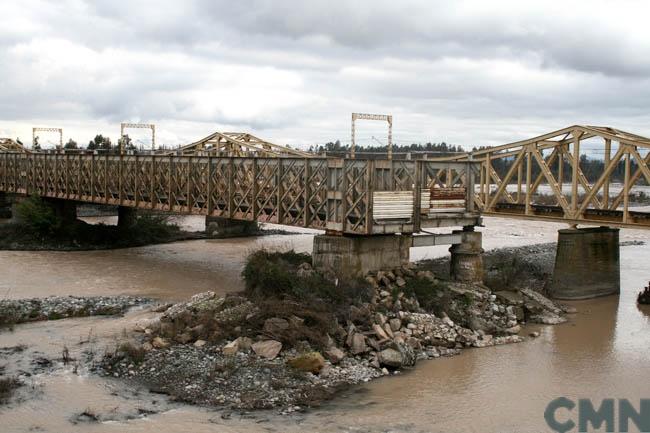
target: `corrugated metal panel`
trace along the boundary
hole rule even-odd
[[[429,216],[442,213],[461,213],[466,211],[466,191],[464,187],[436,187],[431,190],[430,202],[428,208],[428,212]]]
[[[375,191],[373,194],[373,219],[378,220],[409,219],[413,217],[413,191]]]
[[[424,190],[426,191],[421,191],[420,214],[427,214],[429,209],[430,204],[430,200],[431,194],[429,190]]]

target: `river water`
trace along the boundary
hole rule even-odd
[[[561,395],[571,398],[628,398],[633,402],[650,397],[650,310],[636,306],[636,292],[649,281],[650,232],[621,230],[621,241],[640,240],[649,244],[621,247],[621,296],[571,303],[579,310],[566,325],[529,327],[541,331],[541,337],[519,344],[465,351],[457,357],[420,362],[414,370],[359,386],[322,407],[288,417],[266,412],[247,416],[234,414],[229,418],[221,412],[169,402],[165,397],[127,387],[118,381],[95,377],[82,370],[74,372],[71,365],[33,376],[31,389],[20,391],[29,397],[0,410],[0,431],[15,432],[245,432],[341,431],[474,432],[548,432],[542,413],[549,401]],[[205,289],[225,293],[243,288],[239,274],[247,254],[257,248],[310,250],[313,231],[295,234],[224,240],[202,240],[111,251],[71,252],[0,252],[0,292],[7,298],[55,295],[133,294],[177,302]],[[64,345],[78,359],[83,349],[99,351],[139,320],[150,317],[150,313],[138,309],[121,318],[86,318],[27,324],[0,334],[0,348],[22,344],[29,345],[22,355],[10,357],[9,372],[25,368],[24,363],[37,356],[58,357]],[[486,218],[483,230],[485,249],[554,241],[561,225]],[[446,246],[411,250],[413,260],[446,255]],[[70,420],[85,409],[102,415],[103,422],[73,424]],[[181,221],[186,228],[200,229],[203,221],[189,216]],[[147,410],[160,413],[142,416]]]

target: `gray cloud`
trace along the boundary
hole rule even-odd
[[[650,101],[650,32],[644,24],[649,8],[640,2],[613,5],[591,2],[518,2],[344,1],[310,2],[288,1],[147,1],[129,2],[72,0],[57,2],[30,1],[3,7],[6,24],[0,30],[0,133],[27,137],[31,123],[64,125],[67,133],[84,141],[96,131],[126,120],[157,122],[162,137],[172,143],[191,140],[216,129],[248,129],[276,141],[303,144],[348,138],[350,111],[392,112],[396,117],[396,138],[408,141],[444,140],[465,145],[495,144],[579,122],[608,124],[649,134],[647,107]]]

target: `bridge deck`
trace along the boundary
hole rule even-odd
[[[54,154],[5,152],[0,154],[0,191],[86,202],[188,214],[206,215],[336,231],[349,234],[411,233],[419,231],[421,227],[475,224],[478,216],[474,211],[474,201],[469,192],[473,190],[474,175],[473,162],[402,161],[323,158],[285,158],[137,155]],[[465,191],[462,200],[433,202],[430,188],[446,188]]]

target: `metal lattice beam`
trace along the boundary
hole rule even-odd
[[[436,159],[436,161],[480,161],[480,182],[474,200],[482,214],[508,217],[568,222],[572,225],[582,224],[650,228],[650,213],[630,209],[630,195],[634,187],[642,177],[650,185],[650,170],[647,165],[650,160],[650,138],[608,127],[575,125],[533,138],[460,155]],[[600,147],[596,150],[604,154],[602,171],[590,182],[580,164],[580,157],[585,154],[581,147],[582,141],[600,139]],[[613,187],[612,174],[623,165],[624,179],[617,195],[610,200],[610,192]],[[537,192],[543,183],[549,186],[550,194],[544,197]],[[493,167],[498,164],[505,173],[502,180]],[[612,142],[618,146],[616,152],[612,156]],[[631,173],[632,161],[637,165],[636,171]],[[648,153],[644,156],[639,153],[640,148]],[[565,162],[570,170],[565,173]],[[539,171],[534,180],[533,171]]]

